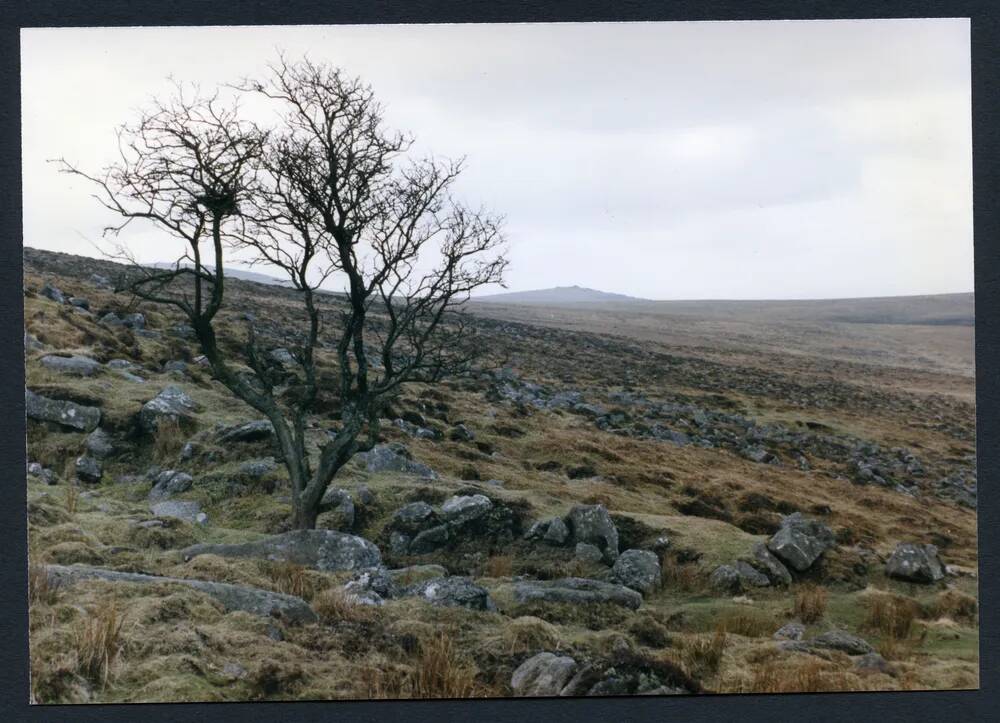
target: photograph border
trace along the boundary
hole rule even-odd
[[[97,3],[45,0],[0,1],[0,328],[0,371],[4,382],[0,391],[0,458],[7,490],[0,512],[0,532],[5,553],[0,559],[0,628],[7,650],[0,672],[4,721],[171,721],[199,719],[245,723],[320,719],[390,721],[454,720],[579,722],[589,720],[649,721],[681,718],[686,721],[775,720],[938,720],[975,721],[996,719],[1000,655],[996,610],[1000,597],[997,551],[1000,526],[1000,496],[992,493],[1000,450],[1000,373],[987,362],[1000,357],[1000,218],[998,195],[1000,168],[1000,20],[996,2],[719,1],[715,2],[634,0],[624,3],[573,0],[530,3],[514,0],[473,0],[350,2],[232,0],[225,2],[198,0],[107,0]],[[276,703],[28,705],[27,539],[25,461],[19,30],[32,27],[357,24],[378,23],[450,23],[916,18],[925,17],[971,18],[974,215],[975,243],[977,455],[978,482],[987,492],[979,497],[980,687],[979,691],[840,693],[548,699],[489,699],[470,701],[329,701]]]

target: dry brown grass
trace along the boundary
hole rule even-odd
[[[851,691],[864,689],[859,677],[850,672],[838,669],[835,664],[824,661],[809,659],[792,665],[768,662],[755,666],[748,687],[735,692],[758,693],[785,693]]]
[[[703,635],[693,636],[684,642],[682,648],[682,660],[694,678],[699,678],[717,672],[721,664],[727,641],[727,636],[724,630],[718,629],[709,638]]]
[[[29,605],[41,604],[50,605],[55,603],[58,597],[58,589],[46,572],[44,565],[29,561],[28,574]]]
[[[683,592],[701,592],[705,585],[703,577],[700,573],[698,566],[694,564],[683,564],[678,562],[675,557],[668,555],[662,559],[661,568],[662,588],[674,588]]]
[[[75,483],[71,481],[66,488],[64,499],[65,510],[71,515],[75,515],[79,505],[79,488]]]
[[[360,671],[360,680],[368,698],[383,699],[415,698],[420,699],[481,697],[489,695],[501,695],[499,691],[488,689],[476,682],[477,668],[459,657],[450,631],[441,631],[436,634],[421,640],[419,653],[411,666],[405,667],[387,664],[376,666],[368,665]]]
[[[123,644],[121,633],[125,619],[112,599],[111,601],[102,604],[89,614],[76,633],[75,640],[79,672],[90,681],[103,687],[107,682],[114,664],[122,652]]]
[[[460,660],[456,652],[452,636],[443,631],[430,639],[422,641],[419,661],[413,676],[412,693],[414,698],[465,698],[474,696],[477,688],[475,678],[477,672],[475,667]]]
[[[185,437],[178,420],[165,417],[158,421],[154,439],[154,446],[153,453],[156,460],[160,463],[175,460],[185,442]]]
[[[864,604],[866,608],[865,627],[871,630],[876,631],[886,638],[897,641],[907,640],[911,637],[919,610],[919,604],[912,599],[887,593],[875,593],[864,597]]]
[[[947,617],[959,621],[975,624],[978,619],[978,603],[975,597],[957,590],[947,590],[938,594],[930,607],[929,612],[935,617]]]
[[[777,624],[774,617],[760,611],[752,610],[745,611],[728,611],[721,616],[718,623],[718,629],[728,633],[754,638],[770,637],[777,628]]]
[[[311,599],[316,593],[315,585],[304,567],[287,561],[266,561],[262,566],[264,573],[270,578],[278,592],[303,598],[307,600]]]
[[[484,567],[484,576],[492,578],[497,578],[510,577],[513,572],[513,559],[511,555],[496,555],[488,558]]]
[[[361,604],[353,601],[350,596],[338,588],[328,588],[314,595],[312,602],[312,607],[322,622],[329,624],[340,622],[367,622],[373,620],[377,614],[377,609],[370,605]]]
[[[794,602],[793,614],[805,624],[812,624],[821,620],[825,616],[828,599],[828,594],[825,588],[810,583],[802,585],[798,588]]]
[[[534,616],[523,616],[514,619],[503,628],[502,635],[503,648],[507,654],[514,654],[532,651],[546,650],[553,651],[559,649],[560,641],[558,628],[550,623]]]

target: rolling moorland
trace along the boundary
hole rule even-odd
[[[974,688],[979,685],[972,295],[826,302],[658,302],[614,298],[562,301],[494,297],[469,304],[493,361],[481,371],[443,385],[407,387],[384,419],[381,445],[348,465],[328,493],[316,533],[289,532],[288,483],[265,422],[211,379],[181,318],[113,293],[110,282],[122,269],[109,262],[25,249],[24,282],[32,699],[38,703],[721,693]],[[273,346],[272,361],[293,375],[283,332],[294,291],[232,279],[223,320],[234,330],[249,310]],[[333,403],[310,424],[317,441],[337,422]],[[321,372],[334,371],[332,354],[321,359]]]

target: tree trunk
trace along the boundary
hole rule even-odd
[[[318,509],[307,509],[300,498],[293,501],[293,516],[292,525],[294,530],[311,530],[316,528],[318,513]]]

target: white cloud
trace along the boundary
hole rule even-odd
[[[511,242],[511,288],[522,289],[574,283],[655,298],[860,296],[971,290],[972,282],[971,153],[968,21],[942,20],[722,23],[71,29],[24,30],[22,36],[24,222],[26,244],[85,254],[108,220],[79,181],[59,174],[44,159],[64,155],[84,167],[97,168],[114,158],[114,128],[151,97],[169,90],[168,75],[212,85],[261,72],[277,49],[339,64],[369,81],[385,104],[390,124],[416,133],[421,151],[469,159],[459,193],[506,214]],[[165,257],[162,235],[137,228],[128,241],[146,261]]]

